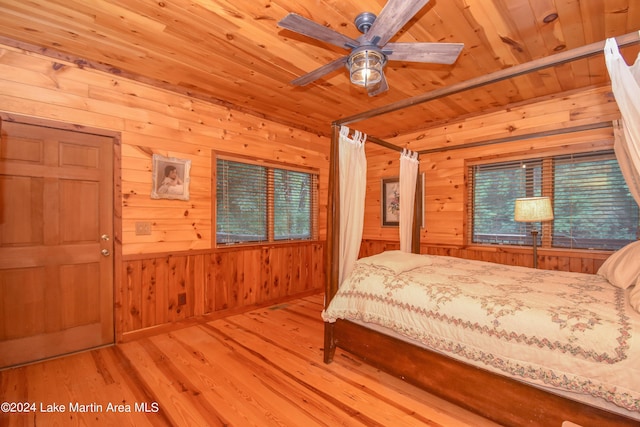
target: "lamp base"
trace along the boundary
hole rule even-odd
[[[538,268],[537,246],[537,240],[538,230],[534,229],[531,231],[533,243],[533,268]]]

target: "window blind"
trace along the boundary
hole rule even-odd
[[[263,166],[232,161],[224,159],[217,159],[216,198],[216,243],[260,242],[267,241],[267,201],[266,197],[268,184],[267,179],[267,169]]]
[[[540,231],[538,244],[544,247],[578,248],[611,250],[617,249],[638,238],[640,224],[638,208],[626,186],[613,152],[609,150],[595,153],[586,153],[474,165],[468,169],[469,188],[468,215],[470,243],[495,244],[531,245],[531,231],[533,227]],[[541,223],[518,223],[513,218],[515,198],[545,196],[551,197],[555,220]]]
[[[317,202],[318,174],[314,173],[277,167],[257,161],[238,161],[225,158],[216,158],[216,244],[224,244],[316,239],[318,230],[317,219]]]
[[[638,208],[629,191],[612,151],[597,153],[555,157],[553,171],[555,192],[554,199],[553,246],[573,248],[587,248],[611,250],[619,248],[636,239],[638,231]]]
[[[276,169],[274,172],[274,184],[275,188],[274,199],[275,204],[274,231],[274,240],[291,239],[307,239],[311,238],[312,227],[310,225],[312,202],[312,188],[313,182],[311,174],[281,169]]]
[[[469,221],[472,225],[471,242],[483,244],[525,244],[530,237],[527,232],[531,224],[515,222],[513,218],[515,199],[522,197],[533,197],[542,195],[542,161],[537,159],[477,165],[472,167],[469,174],[472,178],[472,186],[469,215]]]

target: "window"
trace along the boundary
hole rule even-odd
[[[252,243],[297,240],[306,240],[317,239],[317,189],[318,175],[314,172],[297,169],[287,169],[263,162],[244,159],[227,158],[219,155],[216,159],[216,244],[220,245],[240,243]]]
[[[470,243],[493,244],[531,245],[531,227],[541,230],[538,243],[544,247],[553,247],[615,250],[637,239],[640,232],[639,210],[628,189],[612,150],[593,153],[585,153],[494,163],[477,164],[469,167],[468,173],[470,185],[469,200],[469,222],[471,226]],[[513,220],[514,202],[517,197],[551,196],[554,211],[554,221],[542,223],[519,223]]]

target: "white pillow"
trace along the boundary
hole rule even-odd
[[[630,304],[634,310],[635,310],[640,313],[640,279],[639,279],[634,288],[630,291],[629,298]]]
[[[615,252],[607,259],[599,269],[597,274],[607,279],[613,285],[620,288],[625,289],[635,284],[640,277],[640,241],[631,243]]]
[[[360,259],[357,262],[367,264],[381,266],[392,270],[396,275],[406,271],[419,267],[431,264],[431,259],[428,255],[424,255],[404,252],[399,250],[391,250]]]

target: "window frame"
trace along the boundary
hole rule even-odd
[[[613,140],[599,140],[590,142],[576,144],[569,147],[549,147],[516,152],[465,159],[464,166],[464,181],[466,185],[466,195],[464,203],[464,240],[467,246],[522,248],[531,244],[530,237],[528,244],[519,244],[474,242],[474,208],[473,204],[474,190],[473,177],[471,171],[474,166],[512,162],[524,162],[540,159],[545,167],[545,163],[552,164],[554,157],[577,155],[584,155],[613,150]],[[577,248],[557,246],[553,246],[553,221],[541,223],[539,236],[540,242],[538,247],[546,250],[563,251],[588,251],[613,252],[612,250],[604,249]],[[553,179],[553,172],[549,174],[543,173],[542,196],[550,196],[553,204],[554,197]]]
[[[238,154],[216,151],[212,151],[212,211],[213,247],[220,248],[243,246],[267,246],[315,241],[319,240],[319,203],[318,199],[320,174],[318,168],[293,165],[287,163]],[[275,227],[275,207],[274,186],[267,183],[267,191],[265,195],[266,209],[266,240],[239,242],[217,242],[217,225],[218,209],[217,202],[218,160],[224,160],[232,162],[254,165],[266,168],[267,182],[273,182],[275,169],[311,174],[311,190],[309,198],[310,208],[309,238],[299,239],[292,238],[286,239],[276,239],[274,231]]]

